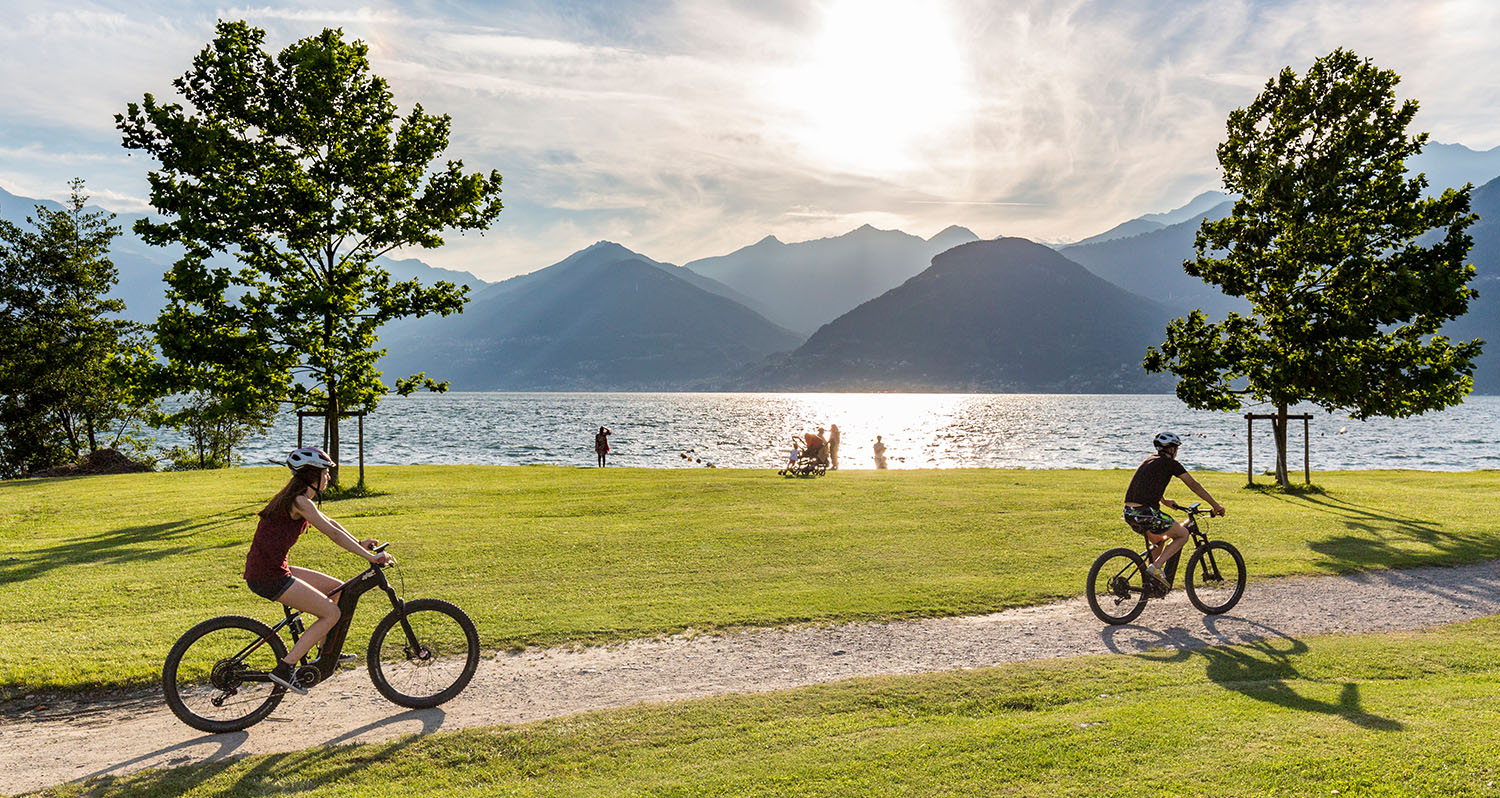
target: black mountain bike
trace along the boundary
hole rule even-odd
[[[467,686],[477,669],[480,654],[477,629],[464,612],[449,602],[433,599],[402,600],[389,583],[383,565],[373,565],[335,590],[342,617],[322,642],[316,661],[305,655],[294,670],[299,686],[310,687],[335,673],[359,596],[375,588],[385,591],[393,608],[376,626],[367,647],[367,663],[371,680],[382,695],[398,705],[413,708],[435,707],[453,698]],[[287,689],[271,680],[269,675],[289,650],[279,632],[286,628],[294,644],[304,630],[300,612],[284,606],[285,619],[274,627],[244,616],[226,616],[209,619],[192,628],[177,641],[166,658],[162,678],[166,702],[176,716],[192,728],[213,733],[243,730],[266,718],[282,700]],[[372,549],[382,552],[388,543]]]
[[[1095,615],[1105,623],[1113,625],[1128,623],[1140,615],[1149,598],[1164,598],[1175,578],[1181,551],[1170,558],[1164,570],[1169,583],[1164,586],[1144,573],[1151,548],[1139,553],[1129,548],[1121,547],[1108,550],[1098,557],[1089,571],[1086,587],[1087,601]],[[1196,516],[1211,513],[1196,503],[1183,509],[1188,514],[1183,526],[1189,531],[1194,549],[1188,561],[1184,584],[1188,596],[1193,605],[1205,614],[1215,615],[1229,611],[1242,597],[1246,582],[1246,572],[1243,557],[1235,547],[1225,541],[1211,541],[1198,525]]]

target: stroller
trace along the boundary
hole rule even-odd
[[[795,458],[786,464],[777,474],[787,477],[796,477],[811,478],[825,475],[829,465],[827,445],[816,448],[802,449],[795,440],[793,446],[796,453]]]

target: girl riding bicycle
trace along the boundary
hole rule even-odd
[[[389,553],[369,551],[379,542],[373,539],[357,540],[336,521],[323,514],[314,501],[327,486],[334,462],[321,448],[297,448],[287,456],[286,464],[292,471],[291,479],[258,514],[260,518],[246,560],[244,575],[248,587],[259,596],[314,615],[319,619],[306,629],[271,676],[271,680],[302,695],[307,692],[297,684],[292,668],[339,622],[341,612],[329,595],[343,583],[332,576],[307,568],[288,566],[288,552],[310,524],[340,546],[376,565],[394,561]]]

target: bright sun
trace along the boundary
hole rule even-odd
[[[947,18],[931,0],[835,0],[824,9],[821,33],[814,39],[806,61],[784,73],[775,88],[777,102],[789,108],[794,119],[790,134],[807,156],[828,167],[876,176],[919,166],[922,145],[969,116],[969,94],[959,55]]]

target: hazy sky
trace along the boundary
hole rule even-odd
[[[118,211],[145,211],[150,158],[122,149],[112,116],[148,91],[162,99],[212,36],[216,19],[243,19],[266,30],[271,51],[330,26],[369,43],[374,70],[387,79],[403,112],[416,103],[453,118],[449,151],[470,170],[501,171],[506,209],[492,230],[408,255],[491,279],[536,270],[602,238],[677,264],[731,251],[771,233],[789,242],[839,234],[865,223],[929,236],[954,223],[987,237],[1015,235],[1050,241],[1080,239],[1144,213],[1166,211],[1219,184],[1214,152],[1229,111],[1249,103],[1267,79],[1285,65],[1303,73],[1315,58],[1341,45],[1403,75],[1400,94],[1421,101],[1417,125],[1438,140],[1485,150],[1500,145],[1500,8],[1494,0],[1121,1],[944,0],[485,2],[262,3],[238,6],[197,3],[0,0],[0,187],[25,196],[63,199],[68,178],[82,176],[97,203]]]

